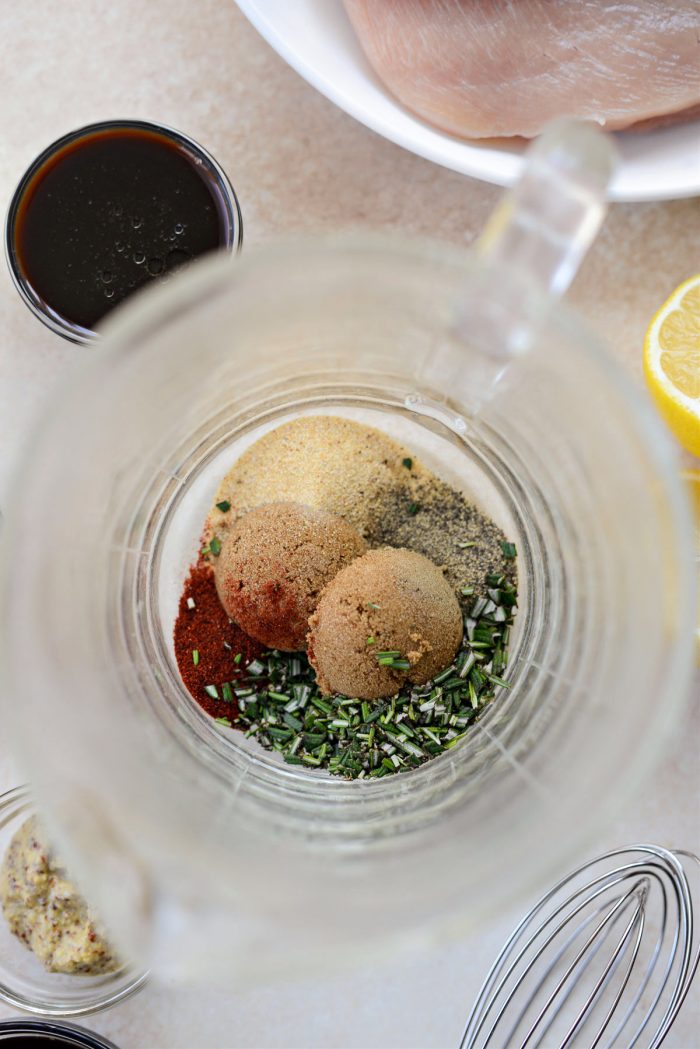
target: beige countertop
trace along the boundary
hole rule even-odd
[[[284,65],[240,15],[231,0],[116,0],[107,6],[82,0],[25,0],[15,6],[4,0],[1,25],[5,52],[0,80],[0,200],[6,203],[25,166],[50,140],[84,123],[105,118],[136,117],[171,123],[200,141],[223,163],[239,193],[248,245],[288,232],[365,228],[419,233],[466,245],[475,239],[500,191],[439,168],[376,136],[333,106]],[[370,954],[362,972],[312,985],[299,981],[253,991],[189,990],[153,986],[133,1000],[86,1023],[128,1049],[280,1046],[440,1047],[457,1045],[470,1000],[515,916],[477,939],[395,961],[389,969],[374,965]],[[650,316],[676,284],[699,269],[700,198],[669,203],[615,206],[570,295],[570,301],[606,339],[634,382],[642,385],[640,346]],[[69,345],[41,326],[21,303],[3,267],[0,278],[0,508],[7,497],[9,479],[29,426],[70,361],[87,350]],[[648,841],[700,850],[698,711],[633,807],[601,829],[600,847]],[[700,1011],[697,985],[666,1044],[672,1049],[700,1047]],[[0,789],[13,785],[17,778],[8,741],[0,734]],[[0,1020],[15,1012],[0,1005]]]

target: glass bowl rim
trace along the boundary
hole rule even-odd
[[[142,989],[148,981],[149,975],[148,971],[134,971],[132,978],[123,986],[117,990],[104,989],[104,985],[100,987],[92,1000],[87,999],[82,1004],[72,1005],[65,1002],[48,1002],[38,997],[30,997],[20,991],[14,991],[5,982],[0,982],[0,1000],[24,1012],[38,1017],[57,1018],[86,1016],[109,1008],[125,1000]],[[24,814],[23,810],[30,809],[34,806],[30,787],[26,784],[22,784],[0,794],[0,830],[4,829],[3,818],[9,817],[9,821]],[[112,976],[123,978],[129,971],[131,967],[123,966]],[[3,1027],[0,1023],[0,1035]]]
[[[4,236],[5,257],[12,281],[21,298],[36,318],[55,333],[72,342],[82,344],[92,344],[101,339],[101,333],[73,323],[51,308],[34,290],[21,271],[15,248],[15,227],[18,211],[26,191],[37,173],[50,158],[72,143],[96,133],[119,129],[151,131],[181,146],[185,147],[203,161],[214,176],[221,193],[226,213],[226,242],[222,250],[228,254],[241,252],[243,240],[243,224],[240,204],[228,175],[213,155],[191,136],[161,122],[129,118],[98,121],[80,126],[54,140],[36,155],[23,172],[12,194],[5,219]]]
[[[35,1036],[49,1035],[59,1048],[61,1045],[76,1047],[80,1046],[86,1049],[118,1049],[115,1043],[94,1032],[75,1024],[48,1021],[27,1018],[0,1021],[0,1043],[4,1042],[6,1037],[11,1038],[16,1035],[26,1036],[30,1039]]]

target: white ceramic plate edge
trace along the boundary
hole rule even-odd
[[[238,7],[260,34],[290,67],[328,99],[367,127],[405,149],[459,173],[504,186],[512,184],[520,172],[522,159],[516,146],[469,143],[432,128],[401,107],[381,85],[366,61],[342,7],[342,0],[293,0],[285,5],[285,19],[279,19],[279,0],[236,0]],[[608,194],[612,201],[647,201],[682,198],[700,193],[700,120],[652,132],[616,135],[622,154],[622,162]],[[299,42],[284,30],[292,11],[299,26],[306,20],[306,28],[319,30],[307,20],[321,12],[336,36],[328,38],[328,49],[339,57],[352,60],[363,78],[362,99],[347,89],[340,78],[329,76]],[[377,111],[368,103],[372,100],[379,106]]]

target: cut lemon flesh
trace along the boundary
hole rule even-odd
[[[681,284],[655,315],[646,334],[644,346],[644,370],[646,380],[657,407],[671,430],[684,448],[700,458],[700,274]]]

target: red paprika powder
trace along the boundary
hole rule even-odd
[[[203,561],[191,568],[180,599],[178,614],[174,629],[174,645],[176,658],[181,677],[189,692],[201,707],[214,718],[226,718],[233,723],[239,713],[234,695],[228,702],[221,687],[226,681],[235,683],[243,678],[247,665],[263,651],[264,647],[249,637],[230,619],[219,601],[212,568]],[[215,698],[206,691],[207,686],[216,686],[219,698]]]

